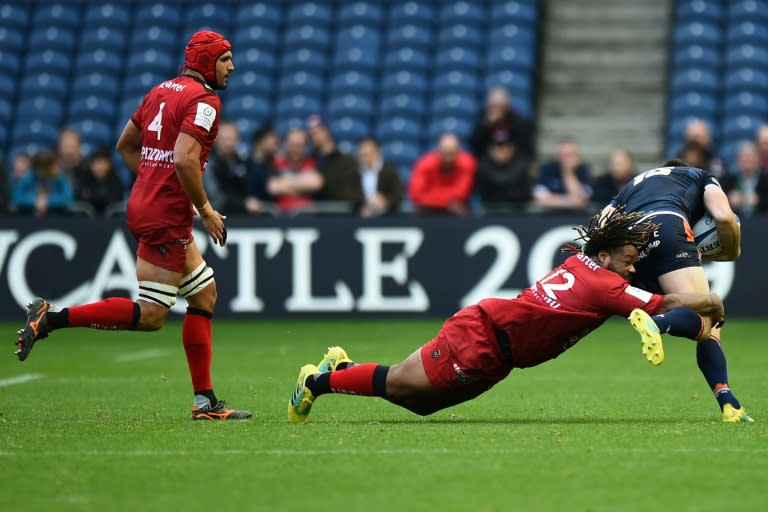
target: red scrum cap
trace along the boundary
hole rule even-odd
[[[212,31],[202,30],[192,35],[185,49],[185,53],[186,67],[202,74],[206,81],[210,83],[215,82],[215,63],[220,56],[227,51],[231,50],[231,44],[220,34]]]

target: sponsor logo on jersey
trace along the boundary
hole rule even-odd
[[[169,89],[175,92],[182,92],[186,87],[186,85],[179,84],[172,81],[166,81],[160,84],[160,88],[164,88]]]
[[[661,244],[661,240],[654,240],[654,241],[650,243],[646,246],[643,249],[643,250],[638,253],[638,261],[643,259],[647,257],[653,249],[657,247]]]
[[[676,259],[683,259],[688,258],[690,257],[690,253],[687,251],[679,251],[675,256]]]
[[[164,162],[173,163],[173,150],[165,150],[157,148],[142,146],[141,151],[141,159],[150,161],[155,162]]]
[[[584,264],[591,270],[594,272],[601,268],[593,259],[585,254],[581,253],[576,255],[577,259]]]
[[[210,132],[211,129],[216,117],[216,111],[214,107],[204,102],[198,102],[196,115],[195,117],[194,124],[199,126]]]
[[[652,297],[651,293],[641,289],[635,287],[630,285],[625,288],[625,292],[630,295],[640,300],[644,303],[648,303]]]

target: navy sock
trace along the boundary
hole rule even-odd
[[[727,368],[726,359],[723,351],[718,340],[713,337],[712,337],[697,343],[697,362],[699,367],[721,408],[728,402],[736,408],[740,408],[740,403],[732,393],[728,384]]]
[[[701,333],[702,325],[702,320],[698,313],[691,309],[680,307],[671,310],[664,314],[656,315],[652,317],[654,321],[658,326],[661,333],[696,340]]]
[[[305,381],[305,385],[312,393],[316,397],[331,392],[330,380],[331,372],[309,375]]]

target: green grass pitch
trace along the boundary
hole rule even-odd
[[[768,322],[729,320],[724,335],[732,387],[758,422],[750,425],[722,425],[717,407],[696,367],[693,342],[665,337],[666,362],[654,368],[641,357],[639,341],[626,322],[612,321],[556,360],[533,369],[513,371],[508,379],[475,401],[423,418],[378,399],[327,395],[317,401],[307,424],[294,425],[287,422],[286,407],[300,365],[319,360],[327,344],[342,344],[355,360],[395,364],[435,334],[441,321],[354,321],[214,323],[214,381],[219,395],[234,404],[254,410],[255,418],[246,422],[197,423],[188,419],[191,395],[178,322],[157,333],[106,333],[83,329],[60,331],[40,343],[24,364],[11,355],[16,325],[1,324],[9,343],[0,363],[0,508],[11,511],[128,510],[305,510],[618,511],[768,511],[768,348],[765,337]]]

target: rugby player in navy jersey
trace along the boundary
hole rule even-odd
[[[646,246],[640,249],[635,282],[639,287],[657,293],[709,293],[709,284],[701,262],[701,256],[694,243],[692,227],[707,211],[713,218],[722,246],[722,252],[705,258],[712,261],[735,261],[740,255],[740,226],[725,194],[716,178],[706,171],[686,166],[685,162],[676,159],[668,161],[661,167],[640,174],[627,184],[602,211],[604,217],[620,207],[627,212],[646,212],[645,218],[660,225]],[[721,344],[721,326],[714,326],[709,337],[697,342],[696,351],[698,365],[720,406],[724,422],[753,422],[732,391],[729,384],[726,360]],[[671,315],[673,322],[688,322],[692,331],[698,329],[699,319],[684,309],[667,314],[659,326],[663,333]]]

